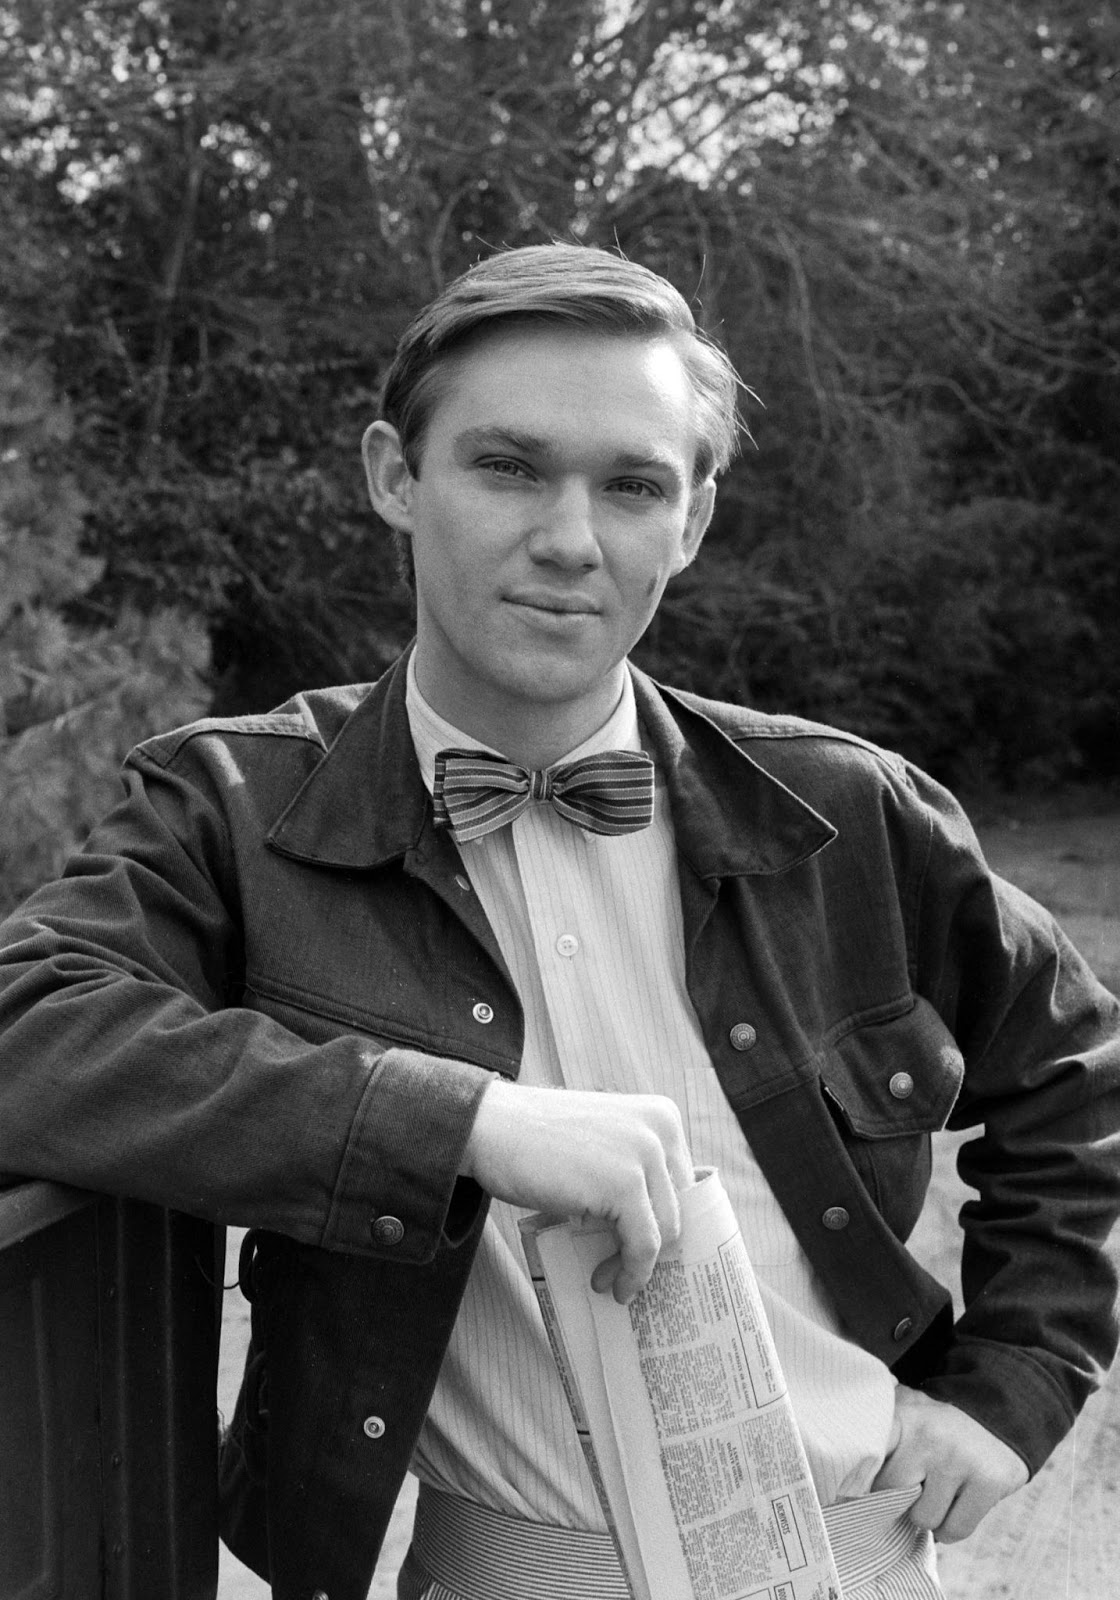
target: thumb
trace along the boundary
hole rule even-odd
[[[893,1459],[902,1437],[902,1425],[897,1413],[892,1421],[891,1430],[883,1462],[871,1486],[872,1492],[905,1486],[910,1482],[904,1471],[901,1479],[897,1480],[895,1475],[896,1465]]]

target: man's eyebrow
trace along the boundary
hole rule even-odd
[[[454,446],[457,451],[469,452],[475,449],[503,449],[549,461],[555,459],[558,453],[555,446],[546,438],[501,425],[477,425],[465,429],[454,437]],[[611,470],[620,473],[656,471],[667,475],[676,486],[683,486],[678,462],[669,453],[634,451],[621,451],[610,459]]]
[[[680,473],[678,463],[672,456],[660,453],[623,452],[613,458],[612,465],[618,470],[624,472],[640,472],[652,470],[665,473],[676,482],[680,482]]]
[[[465,429],[455,436],[454,445],[458,450],[469,450],[477,448],[505,448],[521,454],[552,457],[556,452],[545,438],[499,425],[478,425]]]

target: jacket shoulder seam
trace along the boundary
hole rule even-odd
[[[163,767],[170,767],[192,741],[210,735],[217,735],[227,739],[270,737],[301,740],[323,750],[323,741],[297,716],[271,717],[208,718],[185,726],[170,733],[158,735],[138,745],[133,753]]]
[[[863,751],[909,784],[908,766],[905,757],[846,730],[793,716],[760,712],[725,702],[714,701],[679,690],[677,694],[691,708],[710,718],[738,746],[754,741],[817,740],[851,746]]]
[[[854,746],[890,768],[900,775],[905,775],[905,758],[895,752],[889,751],[857,735],[823,725],[775,719],[775,724],[734,731],[730,734],[735,743],[746,743],[756,739],[769,741],[790,740],[816,740]]]

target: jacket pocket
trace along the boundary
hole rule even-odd
[[[416,998],[412,1015],[406,1016],[400,1007],[383,1015],[370,1000],[359,1007],[337,996],[310,991],[287,979],[281,981],[250,972],[241,995],[240,1005],[270,1018],[309,1043],[319,1045],[347,1035],[367,1038],[382,1050],[400,1046],[432,1055],[468,1061],[516,1077],[520,1055],[520,1034],[510,1020],[493,1030],[479,1024],[470,995],[462,1008],[472,1022],[457,1029],[429,1014],[423,996]],[[471,1040],[469,1026],[480,1036]],[[495,1012],[488,1004],[485,1009],[491,1018]]]
[[[930,1003],[920,998],[901,1014],[840,1027],[824,1040],[820,1060],[822,1090],[855,1167],[881,1213],[900,1240],[908,1237],[921,1211],[931,1172],[931,1135],[944,1127],[959,1094],[964,1075],[964,1060],[952,1035]]]
[[[251,974],[243,991],[241,1004],[270,1018],[312,1044],[323,1044],[345,1035],[358,1035],[369,1038],[382,1047],[401,1045],[423,1048],[427,1042],[422,1030],[388,1026],[372,1009],[360,1009],[332,997],[301,990],[290,984],[278,984]]]

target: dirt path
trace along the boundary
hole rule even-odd
[[[1101,1392],[1091,1400],[1073,1432],[1030,1486],[994,1511],[970,1541],[941,1549],[941,1567],[948,1600],[1120,1600],[1120,1363]],[[1106,816],[997,825],[980,830],[991,866],[1048,906],[1109,987],[1120,992],[1120,813]],[[954,1158],[959,1139],[946,1138],[937,1152],[934,1187],[914,1245],[924,1262],[959,1294],[956,1266],[957,1211],[967,1192],[955,1174]],[[235,1288],[226,1297],[219,1400],[225,1415],[231,1412],[247,1335],[248,1308]],[[370,1600],[395,1600],[395,1574],[407,1547],[414,1499],[414,1480],[410,1479],[397,1507]],[[223,1550],[219,1600],[267,1600],[270,1590]],[[231,1238],[227,1283],[236,1281],[236,1239]]]

